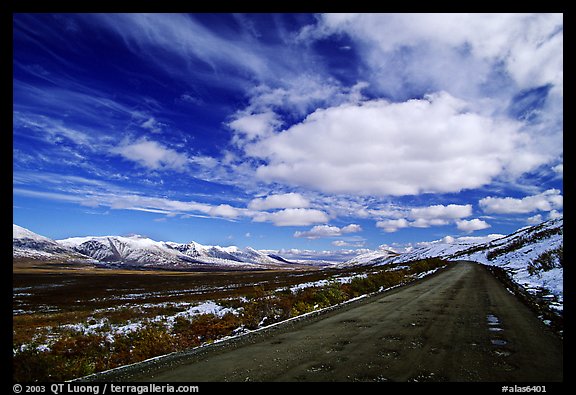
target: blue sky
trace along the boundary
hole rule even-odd
[[[84,14],[15,14],[13,32],[13,222],[54,239],[85,235],[142,234],[154,239],[272,249],[348,252],[385,247],[401,250],[425,241],[510,233],[518,228],[563,215],[563,16],[559,14]]]

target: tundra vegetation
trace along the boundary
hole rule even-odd
[[[169,353],[185,350],[249,331],[313,311],[338,304],[359,296],[384,290],[413,281],[424,274],[449,264],[438,257],[401,264],[376,267],[358,267],[336,270],[318,270],[307,272],[210,273],[182,274],[125,274],[114,276],[98,274],[82,274],[66,280],[66,276],[49,276],[52,284],[41,283],[47,278],[30,275],[15,276],[13,330],[13,380],[18,382],[49,381],[64,381]],[[44,294],[36,294],[34,290],[43,290]],[[138,286],[131,283],[136,277]]]

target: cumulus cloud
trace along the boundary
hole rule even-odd
[[[343,240],[336,240],[330,243],[334,246],[337,247],[364,247],[367,243],[363,240],[353,240],[349,241]]]
[[[405,213],[383,210],[388,215],[401,216],[404,218],[389,219],[378,221],[375,225],[389,233],[397,231],[398,229],[410,227],[425,228],[436,226],[446,225],[456,220],[472,215],[472,204],[462,205],[450,204],[448,205],[435,205],[424,207],[420,207],[412,208]]]
[[[408,214],[409,218],[414,219],[414,221],[410,223],[410,226],[427,228],[425,227],[445,225],[452,220],[463,218],[472,215],[472,205],[461,205],[451,204],[446,206],[442,205],[435,205],[426,207],[412,208]]]
[[[266,210],[284,208],[305,208],[309,207],[310,203],[305,197],[298,193],[288,193],[284,194],[280,194],[267,196],[266,198],[258,198],[254,199],[249,203],[248,208],[255,210]]]
[[[563,164],[560,164],[555,166],[554,165],[553,170],[554,172],[559,175],[563,175]]]
[[[289,208],[271,213],[267,212],[262,212],[256,213],[253,217],[253,222],[271,222],[277,226],[305,226],[317,223],[325,223],[329,220],[328,215],[324,212],[316,209],[296,208]]]
[[[170,169],[180,171],[184,170],[189,160],[186,155],[166,147],[156,141],[152,141],[145,138],[141,138],[132,142],[126,141],[118,147],[111,148],[111,152],[119,155],[127,159],[137,163],[144,167],[154,170],[163,169]]]
[[[490,225],[484,221],[479,219],[473,219],[471,220],[457,220],[456,223],[458,229],[469,233],[478,230],[486,229],[492,226]]]
[[[538,194],[519,199],[510,197],[501,198],[493,197],[487,197],[480,200],[479,204],[483,211],[490,214],[525,214],[537,211],[549,211],[562,209],[563,205],[563,197],[558,189],[550,189]]]
[[[422,193],[445,193],[480,187],[489,183],[515,163],[515,173],[522,173],[540,163],[537,156],[520,144],[528,138],[522,135],[517,122],[504,119],[497,120],[469,111],[466,103],[443,92],[399,103],[391,103],[384,100],[375,100],[318,110],[308,116],[304,121],[289,128],[281,133],[272,135],[246,147],[246,153],[267,163],[257,168],[256,176],[262,180],[304,186],[327,193],[347,193],[365,195],[412,195]]]
[[[294,233],[294,237],[299,238],[304,238],[313,239],[329,237],[338,237],[344,235],[344,234],[355,233],[362,231],[361,225],[356,224],[351,224],[344,227],[340,228],[336,226],[325,225],[321,225],[315,226],[311,229],[307,231],[298,231]]]
[[[241,215],[242,211],[239,209],[231,206],[227,204],[222,204],[217,206],[211,207],[208,212],[211,216],[234,219]]]
[[[472,204],[462,205],[450,204],[446,206],[442,205],[435,205],[424,207],[412,208],[410,211],[410,217],[420,219],[456,219],[470,216],[472,213]]]
[[[281,123],[276,114],[270,111],[254,114],[240,115],[234,120],[227,124],[236,134],[234,141],[237,145],[242,145],[247,141],[253,141],[265,136],[269,135],[277,128],[281,125]]]
[[[361,232],[362,230],[361,226],[357,224],[350,224],[342,228],[341,229],[342,233],[352,233]]]
[[[378,221],[376,224],[377,227],[382,229],[386,232],[390,233],[395,232],[399,229],[408,227],[410,226],[409,222],[405,219],[403,218],[399,218],[401,219],[397,219]]]

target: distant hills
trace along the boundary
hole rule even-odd
[[[217,269],[240,270],[282,268],[289,270],[291,263],[281,257],[268,255],[249,247],[242,249],[235,247],[206,246],[195,242],[184,244],[172,242],[155,241],[145,237],[136,235],[130,236],[101,236],[77,237],[60,240],[53,240],[37,234],[14,224],[13,229],[13,258],[18,259],[30,259],[87,263],[92,263],[99,266],[138,269],[154,268],[159,269],[184,270],[203,270]],[[301,265],[292,265],[296,267]]]
[[[482,243],[456,240],[430,243],[403,254],[380,250],[361,254],[348,261],[329,265],[325,262],[303,261],[293,262],[278,255],[249,248],[208,246],[193,242],[183,244],[172,242],[157,241],[141,236],[101,236],[77,237],[60,240],[53,240],[13,224],[13,257],[15,263],[27,260],[57,262],[69,264],[87,264],[112,268],[182,270],[219,270],[294,269],[315,266],[324,266],[342,268],[360,265],[376,266],[402,263],[425,258],[438,257],[450,260],[469,260],[504,268],[515,282],[532,292],[546,292],[561,304],[563,300],[563,217],[523,228],[509,235]]]
[[[523,228],[509,235],[482,243],[476,243],[463,241],[443,242],[434,242],[402,254],[394,254],[389,251],[378,251],[360,255],[342,264],[341,266],[364,265],[380,265],[397,264],[425,258],[437,257],[449,260],[468,260],[502,268],[506,271],[513,281],[529,292],[535,294],[545,294],[550,300],[554,299],[552,306],[562,310],[563,302],[563,218],[557,218],[536,225]]]

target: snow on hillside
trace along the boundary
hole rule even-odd
[[[375,250],[377,251],[372,251],[361,254],[341,264],[336,265],[336,267],[345,267],[357,265],[371,265],[378,264],[383,262],[387,262],[391,258],[398,256],[398,254],[394,252],[386,250]]]
[[[57,241],[62,245],[106,263],[121,265],[183,269],[199,268],[207,266],[225,269],[253,269],[280,266],[282,262],[251,248],[240,249],[234,246],[229,247],[207,246],[194,242],[183,244],[172,242],[155,241],[147,237],[135,236],[76,237]]]
[[[100,237],[77,237],[57,241],[62,245],[89,256],[101,262],[119,262],[131,264],[148,265],[173,265],[179,262],[180,255],[177,251],[167,248],[163,243],[139,236],[104,236]]]
[[[59,244],[53,240],[35,233],[23,227],[13,224],[13,258],[20,258],[54,260],[62,261],[66,260],[89,261],[88,257],[78,253],[73,250]]]
[[[24,239],[35,240],[41,242],[55,243],[54,242],[54,241],[50,239],[43,236],[37,234],[27,229],[22,227],[15,224],[13,224],[13,239]]]
[[[532,294],[547,295],[551,302],[550,306],[560,311],[563,307],[563,265],[562,261],[563,241],[563,218],[558,218],[533,226],[523,228],[507,236],[501,235],[489,235],[485,237],[468,237],[458,238],[446,237],[440,240],[424,243],[410,251],[399,255],[391,256],[384,251],[374,251],[360,255],[346,262],[342,266],[361,264],[388,265],[435,257],[443,258],[449,260],[468,260],[503,268],[511,276],[512,280]]]
[[[546,292],[554,296],[557,300],[557,304],[552,305],[558,309],[562,309],[563,297],[563,264],[562,260],[563,246],[563,218],[558,218],[533,226],[521,229],[508,236],[498,239],[486,244],[461,251],[448,257],[450,259],[470,260],[489,265],[499,266],[506,270],[514,281],[532,293]]]
[[[279,256],[271,256],[264,251],[259,251],[249,247],[242,249],[235,246],[224,247],[204,245],[194,242],[184,244],[172,242],[156,241],[149,238],[137,235],[127,236],[97,236],[75,237],[59,240],[53,240],[13,224],[13,257],[18,258],[47,259],[54,259],[65,260],[69,259],[82,260],[113,266],[171,269],[201,269],[243,270],[284,267],[289,269],[293,267],[292,263]]]
[[[498,238],[503,237],[503,235],[490,235],[483,237],[469,237],[455,238],[448,236],[436,241],[419,243],[417,247],[408,252],[399,255],[388,260],[382,263],[401,263],[416,260],[435,257],[447,258],[457,253],[491,241]]]

